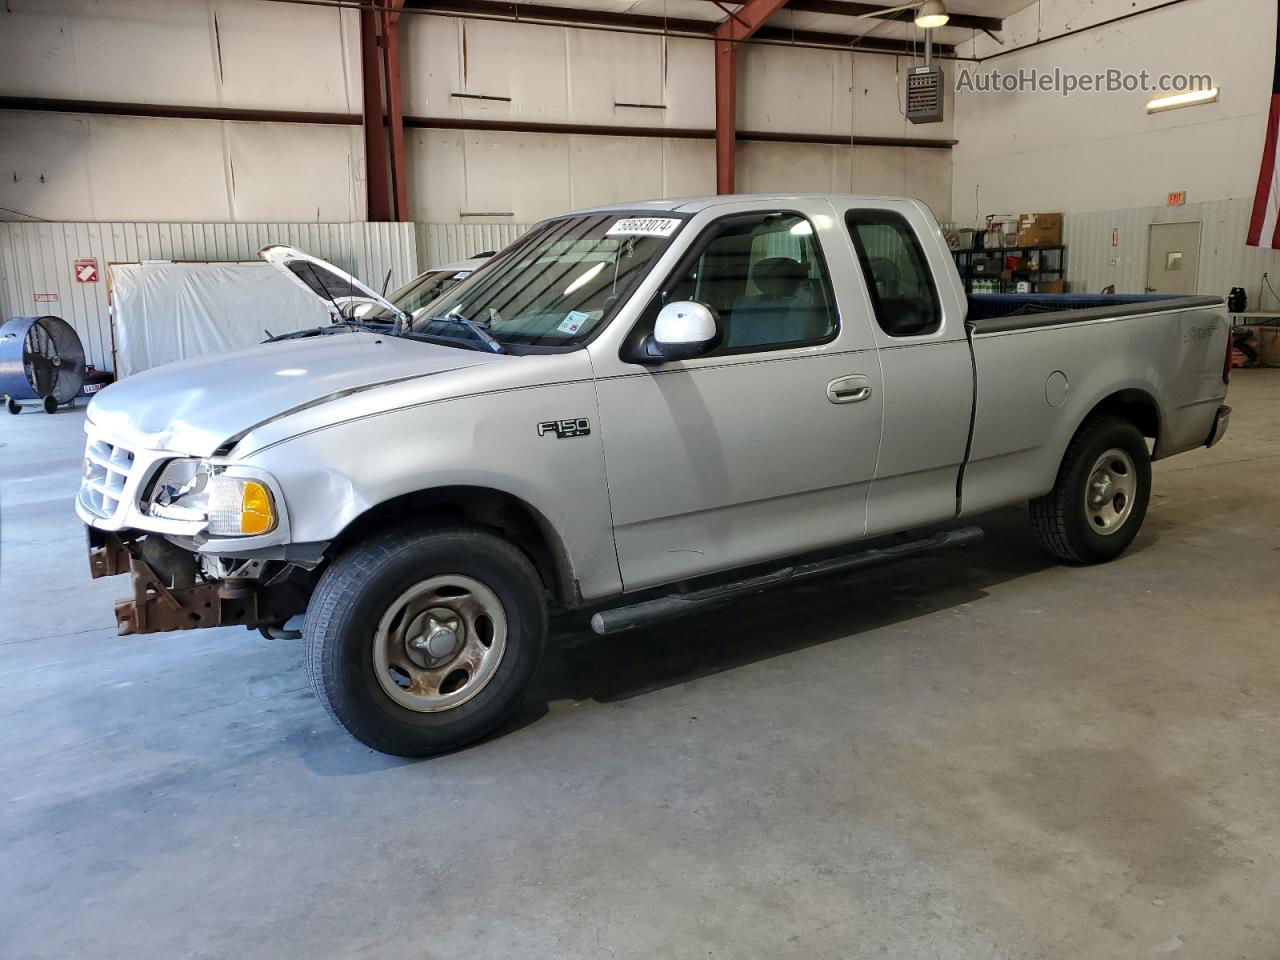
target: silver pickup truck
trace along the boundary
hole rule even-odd
[[[1030,501],[1030,521],[1046,549],[1072,564],[1110,561],[1134,540],[1149,506],[1152,461],[1218,442],[1227,428],[1228,320],[1218,298],[966,296],[937,223],[913,200],[826,196],[726,196],[601,207],[546,220],[431,303],[388,302],[335,267],[285,247],[267,247],[262,255],[328,302],[359,295],[381,306],[334,332],[154,369],[103,390],[90,406],[79,514],[88,526],[92,575],[132,574],[133,596],[115,607],[122,634],[239,624],[294,638],[286,623],[302,613],[307,665],[318,696],[334,719],[365,744],[390,754],[427,756],[484,737],[517,705],[544,648],[549,606],[590,611],[598,633],[634,627],[800,578],[971,542],[982,534],[964,519],[999,506]]]

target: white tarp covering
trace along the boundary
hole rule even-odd
[[[276,335],[330,323],[330,313],[322,301],[304,291],[268,263],[165,263],[113,264],[111,270],[113,323],[118,377],[124,377],[172,361],[240,349],[260,343],[269,332]]]

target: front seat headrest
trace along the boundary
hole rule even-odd
[[[762,260],[755,264],[752,273],[753,280],[763,295],[774,298],[791,297],[803,281],[807,278],[808,272],[799,261],[785,257],[775,257]]]

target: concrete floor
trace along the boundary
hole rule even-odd
[[[82,413],[0,418],[0,958],[504,958],[1127,958],[1161,956],[1276,959],[1280,951],[1280,464],[1280,374],[1237,373],[1233,432],[1225,444],[1159,465],[1151,516],[1133,552],[1109,567],[1068,570],[1039,554],[1017,509],[987,517],[988,543],[969,551],[763,596],[723,612],[605,641],[572,629],[555,642],[527,708],[497,737],[464,752],[426,762],[395,761],[361,748],[330,724],[307,687],[297,642],[267,642],[241,628],[117,639],[110,608],[123,580],[90,581],[71,499],[78,482]]]

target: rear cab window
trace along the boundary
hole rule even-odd
[[[917,236],[905,218],[889,210],[860,209],[847,211],[845,221],[863,272],[877,323],[886,335],[902,338],[925,336],[938,332],[942,326],[943,315],[933,275]]]

